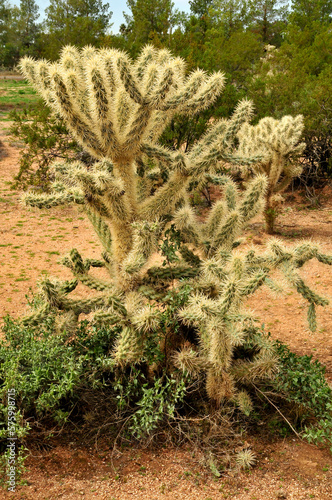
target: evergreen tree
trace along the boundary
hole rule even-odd
[[[5,44],[8,40],[8,25],[10,20],[11,14],[11,10],[7,0],[0,0],[0,41],[1,45]]]
[[[222,32],[226,37],[230,37],[235,31],[243,30],[245,25],[247,21],[247,5],[246,1],[242,0],[216,0],[214,3],[213,12],[215,20],[215,24],[219,27],[216,29],[222,30]]]
[[[17,7],[12,8],[9,3],[5,0],[0,0],[0,67],[12,68],[18,62],[19,56],[19,50],[17,40],[17,32],[15,28],[15,14]]]
[[[51,0],[49,6],[46,10],[46,17],[45,26],[48,33],[45,54],[49,59],[56,59],[62,46],[71,43],[79,47],[89,44],[98,46],[110,26],[110,21],[112,14],[109,9],[110,7],[108,3],[104,4],[102,0]]]
[[[290,22],[302,30],[304,30],[307,26],[315,24],[318,26],[327,25],[331,23],[332,17],[332,0],[293,0],[292,5],[292,11],[290,17]]]
[[[39,8],[35,1],[36,0],[20,0],[20,6],[18,14],[17,23],[17,28],[18,42],[20,46],[20,55],[29,54],[33,54],[37,53],[36,48],[37,37],[40,31],[40,26],[36,22],[39,17]]]
[[[260,34],[264,43],[270,43],[280,45],[281,41],[281,33],[286,26],[288,11],[288,0],[250,0],[248,5],[250,22],[251,29]]]
[[[303,154],[304,168],[301,180],[307,188],[313,185],[321,186],[332,173],[332,152],[331,129],[332,117],[331,94],[332,38],[329,26],[319,25],[315,21],[312,25],[308,24],[303,30],[293,24],[288,26],[286,39],[279,49],[270,52],[259,70],[256,78],[252,80],[250,96],[255,102],[260,117],[272,114],[279,117],[285,114],[302,113],[305,119],[304,138],[307,145]]]
[[[184,18],[177,9],[174,9],[174,3],[170,0],[127,0],[127,4],[131,12],[130,15],[124,13],[127,24],[121,28],[126,35],[130,52],[134,54],[146,43],[151,42],[158,46],[166,45],[169,46],[173,29],[176,25],[180,23]]]
[[[189,2],[191,15],[190,18],[190,24],[187,26],[194,26],[198,27],[201,32],[204,33],[207,31],[211,19],[211,15],[210,11],[214,4],[214,0],[193,0]]]

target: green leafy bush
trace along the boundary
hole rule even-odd
[[[21,154],[19,172],[14,178],[16,186],[26,189],[30,186],[35,186],[46,191],[52,178],[49,168],[52,162],[57,159],[61,159],[66,161],[72,159],[79,159],[89,163],[89,155],[83,153],[81,148],[69,133],[62,118],[53,114],[49,107],[48,108],[40,99],[37,104],[32,105],[22,110],[16,110],[11,113],[10,117],[14,122],[11,128],[11,134],[19,139],[26,145]]]
[[[7,389],[15,389],[16,419],[16,435],[21,441],[26,438],[29,430],[35,431],[37,427],[69,424],[69,418],[75,405],[82,409],[85,404],[87,394],[92,390],[97,398],[97,408],[103,405],[102,394],[107,393],[110,405],[116,413],[129,415],[128,429],[133,429],[133,435],[138,438],[149,435],[163,419],[165,415],[172,418],[177,402],[185,396],[184,377],[166,377],[163,372],[154,381],[149,374],[144,363],[132,369],[129,373],[114,371],[114,366],[109,363],[110,352],[113,348],[117,328],[96,327],[86,321],[81,322],[75,334],[68,339],[68,332],[57,333],[54,317],[50,317],[37,326],[25,327],[7,317],[4,330],[5,338],[0,341],[0,442],[7,437]],[[146,357],[150,362],[162,354],[153,346],[146,344]],[[83,422],[88,406],[81,414],[73,417]],[[98,404],[98,394],[101,400]]]
[[[75,352],[74,346],[66,345],[65,335],[54,335],[54,318],[46,319],[38,328],[34,327],[24,328],[17,323],[7,318],[5,328],[5,339],[0,342],[0,362],[1,400],[5,400],[8,389],[15,389],[17,406],[24,415],[33,415],[41,419],[47,416],[52,416],[57,409],[61,408],[61,402],[72,393],[79,383],[84,371],[88,356]]]
[[[325,367],[318,360],[313,361],[312,356],[305,355],[301,356],[291,351],[287,346],[276,340],[277,353],[279,358],[280,364],[278,375],[274,378],[273,389],[280,394],[284,400],[288,402],[293,412],[293,420],[303,431],[301,435],[310,442],[319,443],[330,445],[332,451],[332,390],[325,378]]]

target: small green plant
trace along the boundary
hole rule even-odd
[[[34,413],[39,416],[46,415],[56,409],[63,398],[72,393],[73,389],[78,383],[84,371],[84,362],[87,356],[76,356],[71,346],[65,344],[64,337],[54,335],[54,318],[50,317],[36,328],[22,329],[18,324],[7,318],[5,328],[5,340],[0,341],[0,359],[1,399],[5,398],[7,388],[15,388],[18,407],[24,408],[26,412]]]
[[[184,378],[177,380],[173,378],[168,377],[155,380],[152,388],[146,383],[142,389],[143,394],[140,400],[137,402],[138,410],[136,410],[131,420],[131,424],[128,429],[137,439],[150,435],[163,420],[171,420],[174,416],[176,405],[184,399],[186,392],[186,386]]]
[[[305,419],[313,415],[316,417],[320,416],[331,410],[332,391],[325,379],[325,367],[318,360],[313,361],[312,356],[305,355],[301,356],[293,352],[285,345],[279,341],[276,341],[278,355],[280,362],[280,367],[278,375],[275,380],[275,388],[286,394],[290,400],[297,403],[303,407],[303,411],[301,413],[301,417]]]
[[[292,411],[292,418],[294,422],[302,431],[302,436],[310,442],[328,445],[332,447],[332,390],[325,379],[325,367],[320,363],[317,360],[313,361],[312,356],[300,356],[292,352],[287,346],[276,340],[277,351],[280,362],[278,376],[274,378],[273,387],[274,391],[282,395],[283,400],[288,402]]]

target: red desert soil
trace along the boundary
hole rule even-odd
[[[202,500],[232,498],[239,500],[306,499],[329,500],[332,496],[332,458],[328,450],[315,447],[290,436],[285,439],[277,438],[271,441],[261,438],[251,438],[250,442],[257,455],[257,465],[249,472],[231,472],[214,479],[202,466],[199,454],[187,447],[154,449],[132,448],[113,453],[105,447],[88,449],[70,441],[58,441],[50,451],[31,449],[26,463],[28,470],[24,475],[25,484],[18,486],[15,494],[0,489],[0,499],[12,498],[30,500],[95,498],[113,500],[142,499],[156,500],[165,499]],[[27,312],[26,295],[30,289],[35,291],[38,278],[49,275],[65,278],[70,278],[69,272],[56,261],[74,246],[85,256],[100,257],[100,246],[88,222],[76,207],[46,210],[28,209],[20,204],[20,193],[11,190],[10,184],[18,169],[20,148],[10,142],[5,129],[8,125],[3,122],[0,137],[5,146],[5,152],[0,159],[0,318],[8,314],[17,319]],[[331,307],[319,308],[317,333],[313,334],[308,331],[306,320],[306,304],[293,290],[287,290],[283,296],[274,296],[262,288],[250,301],[250,306],[274,338],[279,338],[300,354],[310,354],[327,366],[327,378],[332,381],[332,320]],[[324,252],[332,254],[332,190],[326,187],[321,196],[322,206],[311,211],[299,196],[284,205],[277,227],[279,239],[291,244],[307,238],[320,243]],[[332,294],[332,269],[313,261],[301,270],[301,274],[316,291],[329,298]],[[262,229],[262,219],[258,219],[248,229],[245,236],[245,245],[255,244],[263,250],[267,238]]]

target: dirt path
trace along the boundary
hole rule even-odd
[[[239,500],[287,498],[297,500],[314,499],[325,500],[332,498],[332,459],[328,452],[289,437],[270,444],[260,438],[252,446],[258,453],[257,467],[247,473],[226,474],[214,480],[201,466],[198,456],[192,457],[192,449],[164,449],[151,451],[135,449],[123,450],[114,457],[109,450],[98,451],[78,448],[72,443],[60,444],[48,452],[37,452],[32,450],[27,465],[30,470],[24,476],[27,484],[19,487],[14,495],[0,489],[0,498],[31,499],[64,499],[93,498],[114,500],[141,499],[180,499],[201,500],[232,498]],[[6,154],[0,158],[0,318],[7,314],[17,318],[25,314],[27,306],[26,295],[30,289],[36,292],[36,282],[41,277],[49,275],[70,279],[70,273],[58,263],[59,257],[75,247],[86,256],[99,258],[101,248],[88,222],[76,207],[46,210],[28,209],[20,204],[20,193],[10,190],[11,177],[18,171],[19,148],[10,144],[5,128],[0,125],[0,140],[5,144]],[[266,300],[266,290],[260,290],[250,301],[250,306],[275,338],[283,340],[295,351],[302,354],[312,354],[327,366],[327,377],[332,380],[332,308],[319,308],[317,333],[311,335],[307,328],[305,303],[295,292],[289,291],[283,296],[271,296]],[[304,238],[319,242],[325,252],[332,253],[332,192],[326,190],[323,206],[316,210],[307,210],[299,200],[286,204],[279,222],[280,238],[288,243],[295,243]],[[319,294],[332,298],[332,270],[316,262],[303,268],[300,273]],[[262,249],[266,240],[260,219],[246,231],[246,245],[253,243]],[[85,295],[82,288],[78,293]]]

